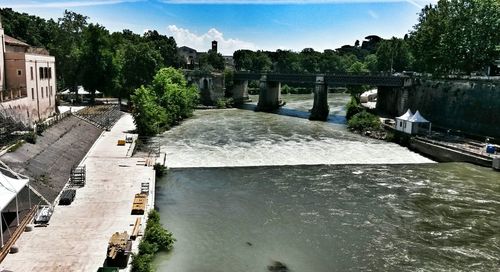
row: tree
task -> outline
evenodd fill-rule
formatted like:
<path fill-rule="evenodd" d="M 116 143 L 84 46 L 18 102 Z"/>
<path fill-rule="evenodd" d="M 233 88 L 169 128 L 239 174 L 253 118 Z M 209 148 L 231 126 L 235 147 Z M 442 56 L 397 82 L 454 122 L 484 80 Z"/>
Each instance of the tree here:
<path fill-rule="evenodd" d="M 419 16 L 419 20 L 409 38 L 415 56 L 417 56 L 416 63 L 417 68 L 422 71 L 438 73 L 463 72 L 469 73 L 473 71 L 479 71 L 499 57 L 499 52 L 494 49 L 499 44 L 500 36 L 500 0 L 455 0 L 449 1 L 441 0 L 435 5 L 424 6 Z"/>
<path fill-rule="evenodd" d="M 151 81 L 157 70 L 161 67 L 163 60 L 159 52 L 152 48 L 146 43 L 133 44 L 129 43 L 124 46 L 122 65 L 123 87 L 127 92 L 126 95 L 133 90 L 141 85 L 145 85 Z"/>
<path fill-rule="evenodd" d="M 377 59 L 378 67 L 380 71 L 387 71 L 392 72 L 396 71 L 400 72 L 406 70 L 410 70 L 413 62 L 413 58 L 408 45 L 407 42 L 402 39 L 397 38 L 393 37 L 392 39 L 383 41 L 379 44 L 376 55 Z"/>
<path fill-rule="evenodd" d="M 78 90 L 77 86 L 81 83 L 82 55 L 82 46 L 84 41 L 82 33 L 87 26 L 87 21 L 88 17 L 72 12 L 65 10 L 63 17 L 58 19 L 58 30 L 55 34 L 54 42 L 48 46 L 51 53 L 55 56 L 58 72 L 57 76 L 60 87 L 67 87 L 73 90 L 76 94 L 78 100 Z"/>
<path fill-rule="evenodd" d="M 117 74 L 117 69 L 115 64 L 113 61 L 113 56 L 110 50 L 109 32 L 103 27 L 99 25 L 90 24 L 83 32 L 84 42 L 82 50 L 82 82 L 84 87 L 91 92 L 91 100 L 93 104 L 96 90 L 109 94 L 110 90 L 112 90 Z"/>
<path fill-rule="evenodd" d="M 137 130 L 140 135 L 154 135 L 160 132 L 160 128 L 163 128 L 167 123 L 167 115 L 164 108 L 158 105 L 154 92 L 147 88 L 141 86 L 140 88 L 136 89 L 134 93 L 131 97 L 131 100 L 133 104 L 132 113 Z"/>
<path fill-rule="evenodd" d="M 156 30 L 148 30 L 144 35 L 144 40 L 150 43 L 150 46 L 159 52 L 162 57 L 163 61 L 163 65 L 161 66 L 168 67 L 179 67 L 180 59 L 177 49 L 177 45 L 174 38 L 159 34 Z"/>
<path fill-rule="evenodd" d="M 223 71 L 225 66 L 225 64 L 223 56 L 215 51 L 211 50 L 210 50 L 205 54 L 201 55 L 199 59 L 200 67 L 202 70 L 206 70 L 209 66 L 208 70 L 213 70 L 209 68 L 212 68 L 218 71 Z"/>

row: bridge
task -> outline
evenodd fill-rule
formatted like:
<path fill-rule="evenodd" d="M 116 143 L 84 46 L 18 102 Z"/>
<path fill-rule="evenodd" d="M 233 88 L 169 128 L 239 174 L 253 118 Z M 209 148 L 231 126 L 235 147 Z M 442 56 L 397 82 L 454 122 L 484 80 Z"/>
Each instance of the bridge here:
<path fill-rule="evenodd" d="M 248 98 L 248 81 L 252 80 L 256 80 L 260 81 L 260 90 L 257 110 L 262 111 L 274 111 L 280 107 L 281 99 L 281 83 L 306 84 L 314 86 L 314 103 L 309 120 L 327 120 L 329 112 L 328 100 L 327 99 L 329 86 L 353 86 L 368 85 L 380 87 L 401 88 L 411 86 L 412 82 L 411 77 L 403 76 L 365 75 L 352 75 L 322 74 L 294 74 L 262 73 L 235 72 L 233 78 L 234 83 L 233 92 L 233 97 L 235 101 L 242 101 Z"/>

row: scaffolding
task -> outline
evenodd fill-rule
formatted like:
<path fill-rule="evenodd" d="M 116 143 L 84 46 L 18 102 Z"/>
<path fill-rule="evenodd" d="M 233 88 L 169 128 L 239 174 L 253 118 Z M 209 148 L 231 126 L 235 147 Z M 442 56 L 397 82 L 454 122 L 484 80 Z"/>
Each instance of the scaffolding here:
<path fill-rule="evenodd" d="M 74 186 L 83 187 L 85 186 L 86 180 L 86 166 L 84 165 L 82 166 L 77 166 L 72 168 L 70 174 L 70 185 Z"/>

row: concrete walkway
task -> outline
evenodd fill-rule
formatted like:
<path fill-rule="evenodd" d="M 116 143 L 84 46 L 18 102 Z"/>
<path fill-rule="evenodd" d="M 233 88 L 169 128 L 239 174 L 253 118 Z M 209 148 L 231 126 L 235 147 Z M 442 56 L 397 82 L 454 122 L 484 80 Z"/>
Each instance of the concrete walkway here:
<path fill-rule="evenodd" d="M 31 232 L 24 232 L 16 244 L 19 248 L 19 253 L 9 254 L 0 265 L 0 271 L 95 271 L 104 263 L 106 257 L 108 241 L 113 233 L 127 231 L 130 235 L 136 218 L 141 216 L 131 215 L 131 207 L 135 194 L 140 192 L 141 182 L 150 182 L 150 189 L 148 210 L 153 208 L 154 199 L 155 177 L 153 168 L 144 166 L 143 159 L 128 156 L 131 143 L 124 146 L 117 146 L 117 139 L 124 139 L 127 131 L 134 129 L 133 119 L 129 114 L 125 114 L 109 132 L 104 132 L 96 142 L 82 162 L 87 168 L 87 182 L 85 187 L 77 189 L 75 201 L 69 206 L 56 206 L 48 227 L 37 227 Z M 138 239 L 133 245 L 136 250 L 138 243 Z M 146 219 L 142 218 L 144 228 Z"/>

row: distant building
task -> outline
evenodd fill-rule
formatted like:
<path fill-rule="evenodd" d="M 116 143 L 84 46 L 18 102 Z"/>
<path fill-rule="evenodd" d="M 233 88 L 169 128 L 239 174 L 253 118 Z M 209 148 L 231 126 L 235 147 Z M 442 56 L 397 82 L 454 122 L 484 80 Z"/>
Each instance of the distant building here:
<path fill-rule="evenodd" d="M 183 46 L 178 48 L 178 53 L 182 59 L 182 60 L 186 66 L 186 67 L 183 68 L 189 69 L 193 69 L 197 66 L 198 62 L 198 53 L 195 49 L 185 46 Z"/>
<path fill-rule="evenodd" d="M 225 65 L 225 68 L 232 70 L 236 69 L 235 68 L 234 60 L 233 56 L 223 56 Z"/>
<path fill-rule="evenodd" d="M 0 21 L 0 114 L 7 114 L 26 125 L 32 126 L 34 122 L 42 120 L 54 114 L 55 112 L 55 96 L 56 92 L 55 69 L 55 58 L 42 48 L 35 48 L 25 43 L 5 34 Z"/>

